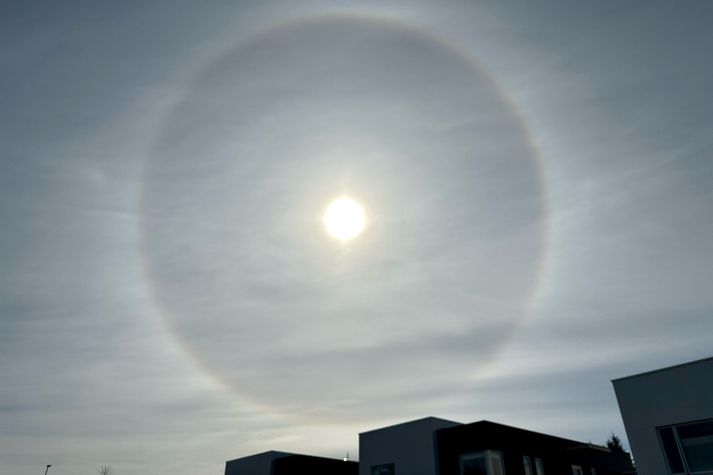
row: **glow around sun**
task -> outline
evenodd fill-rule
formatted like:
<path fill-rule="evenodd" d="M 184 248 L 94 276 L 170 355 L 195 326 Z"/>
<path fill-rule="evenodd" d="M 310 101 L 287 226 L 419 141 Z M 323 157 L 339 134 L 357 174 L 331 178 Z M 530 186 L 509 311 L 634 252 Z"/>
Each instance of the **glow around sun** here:
<path fill-rule="evenodd" d="M 358 236 L 363 232 L 366 222 L 366 216 L 363 207 L 356 201 L 350 198 L 344 197 L 335 200 L 329 204 L 324 213 L 323 218 L 323 223 L 328 234 L 336 239 L 343 241 L 350 240 Z"/>

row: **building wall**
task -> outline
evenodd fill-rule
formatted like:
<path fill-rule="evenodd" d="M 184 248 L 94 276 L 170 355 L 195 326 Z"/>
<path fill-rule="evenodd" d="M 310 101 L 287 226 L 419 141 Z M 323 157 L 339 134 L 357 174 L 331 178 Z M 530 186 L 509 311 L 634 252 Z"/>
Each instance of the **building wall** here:
<path fill-rule="evenodd" d="M 358 463 L 353 461 L 347 461 L 307 455 L 275 451 L 270 451 L 233 460 L 226 462 L 225 475 L 299 475 L 303 474 L 314 475 L 358 475 Z"/>
<path fill-rule="evenodd" d="M 589 475 L 593 467 L 598 475 L 623 474 L 632 469 L 628 454 L 613 454 L 607 448 L 585 443 L 486 421 L 481 421 L 441 430 L 437 434 L 437 442 L 439 457 L 440 475 L 460 475 L 460 456 L 488 450 L 499 452 L 502 456 L 506 475 L 525 475 L 523 457 L 528 456 L 534 473 L 535 459 L 540 459 L 544 466 L 544 473 L 548 475 L 572 474 L 571 465 L 577 465 L 583 468 L 585 474 Z"/>
<path fill-rule="evenodd" d="M 289 456 L 293 454 L 284 452 L 272 451 L 262 453 L 233 460 L 226 462 L 225 475 L 270 475 L 272 467 L 272 461 L 278 458 Z"/>
<path fill-rule="evenodd" d="M 293 455 L 275 459 L 272 464 L 272 475 L 358 475 L 358 463 L 353 461 L 346 461 L 321 457 L 302 455 Z"/>
<path fill-rule="evenodd" d="M 460 423 L 429 417 L 359 434 L 360 457 L 359 466 L 359 475 L 371 475 L 372 466 L 384 464 L 394 463 L 396 475 L 436 475 L 435 430 L 458 425 Z"/>
<path fill-rule="evenodd" d="M 662 475 L 670 473 L 658 438 L 657 427 L 713 418 L 713 358 L 707 359 L 612 381 L 615 391 L 632 452 L 637 466 L 637 472 L 644 475 Z"/>

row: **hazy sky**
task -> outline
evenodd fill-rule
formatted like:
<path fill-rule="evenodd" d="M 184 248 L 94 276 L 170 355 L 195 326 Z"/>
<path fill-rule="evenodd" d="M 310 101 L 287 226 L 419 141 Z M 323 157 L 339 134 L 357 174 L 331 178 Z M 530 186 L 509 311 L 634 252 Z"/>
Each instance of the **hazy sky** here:
<path fill-rule="evenodd" d="M 466 422 L 485 419 L 601 444 L 612 431 L 625 436 L 610 379 L 712 355 L 713 341 L 713 68 L 713 3 L 644 1 L 575 3 L 427 2 L 174 2 L 3 2 L 0 11 L 0 473 L 36 475 L 51 463 L 51 475 L 94 473 L 100 464 L 112 464 L 118 475 L 221 474 L 225 460 L 273 448 L 336 457 L 358 454 L 358 431 L 430 415 Z M 369 218 L 363 236 L 344 244 L 327 236 L 319 219 L 326 205 L 342 194 L 360 200 Z"/>

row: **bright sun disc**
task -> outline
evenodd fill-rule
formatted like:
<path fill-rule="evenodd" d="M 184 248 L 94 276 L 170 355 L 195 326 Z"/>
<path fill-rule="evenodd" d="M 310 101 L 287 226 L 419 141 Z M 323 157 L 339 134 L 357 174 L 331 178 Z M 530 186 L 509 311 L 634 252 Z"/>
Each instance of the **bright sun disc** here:
<path fill-rule="evenodd" d="M 323 216 L 323 223 L 328 233 L 335 238 L 344 241 L 357 237 L 364 230 L 365 224 L 365 215 L 363 207 L 353 199 L 347 198 L 339 198 L 332 202 L 327 208 Z"/>

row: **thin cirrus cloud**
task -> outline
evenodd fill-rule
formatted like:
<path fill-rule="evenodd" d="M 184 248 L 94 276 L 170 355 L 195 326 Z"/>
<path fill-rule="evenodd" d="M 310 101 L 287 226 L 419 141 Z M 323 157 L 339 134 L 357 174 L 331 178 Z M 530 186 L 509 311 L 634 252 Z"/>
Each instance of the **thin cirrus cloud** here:
<path fill-rule="evenodd" d="M 387 6 L 366 2 L 356 5 L 270 3 L 195 7 L 191 5 L 157 6 L 3 7 L 0 86 L 6 92 L 0 117 L 0 263 L 0 471 L 29 475 L 48 462 L 56 475 L 91 470 L 106 462 L 120 473 L 219 473 L 224 460 L 273 448 L 340 457 L 358 453 L 356 432 L 411 418 L 433 415 L 466 421 L 484 418 L 599 443 L 613 431 L 624 434 L 608 379 L 705 356 L 710 352 L 710 283 L 713 279 L 710 105 L 705 100 L 713 69 L 708 61 L 710 6 L 605 2 L 583 8 L 555 1 L 546 8 L 488 3 L 440 9 L 426 3 Z M 319 218 L 328 201 L 347 192 L 366 206 L 367 232 L 345 247 L 328 239 Z"/>

